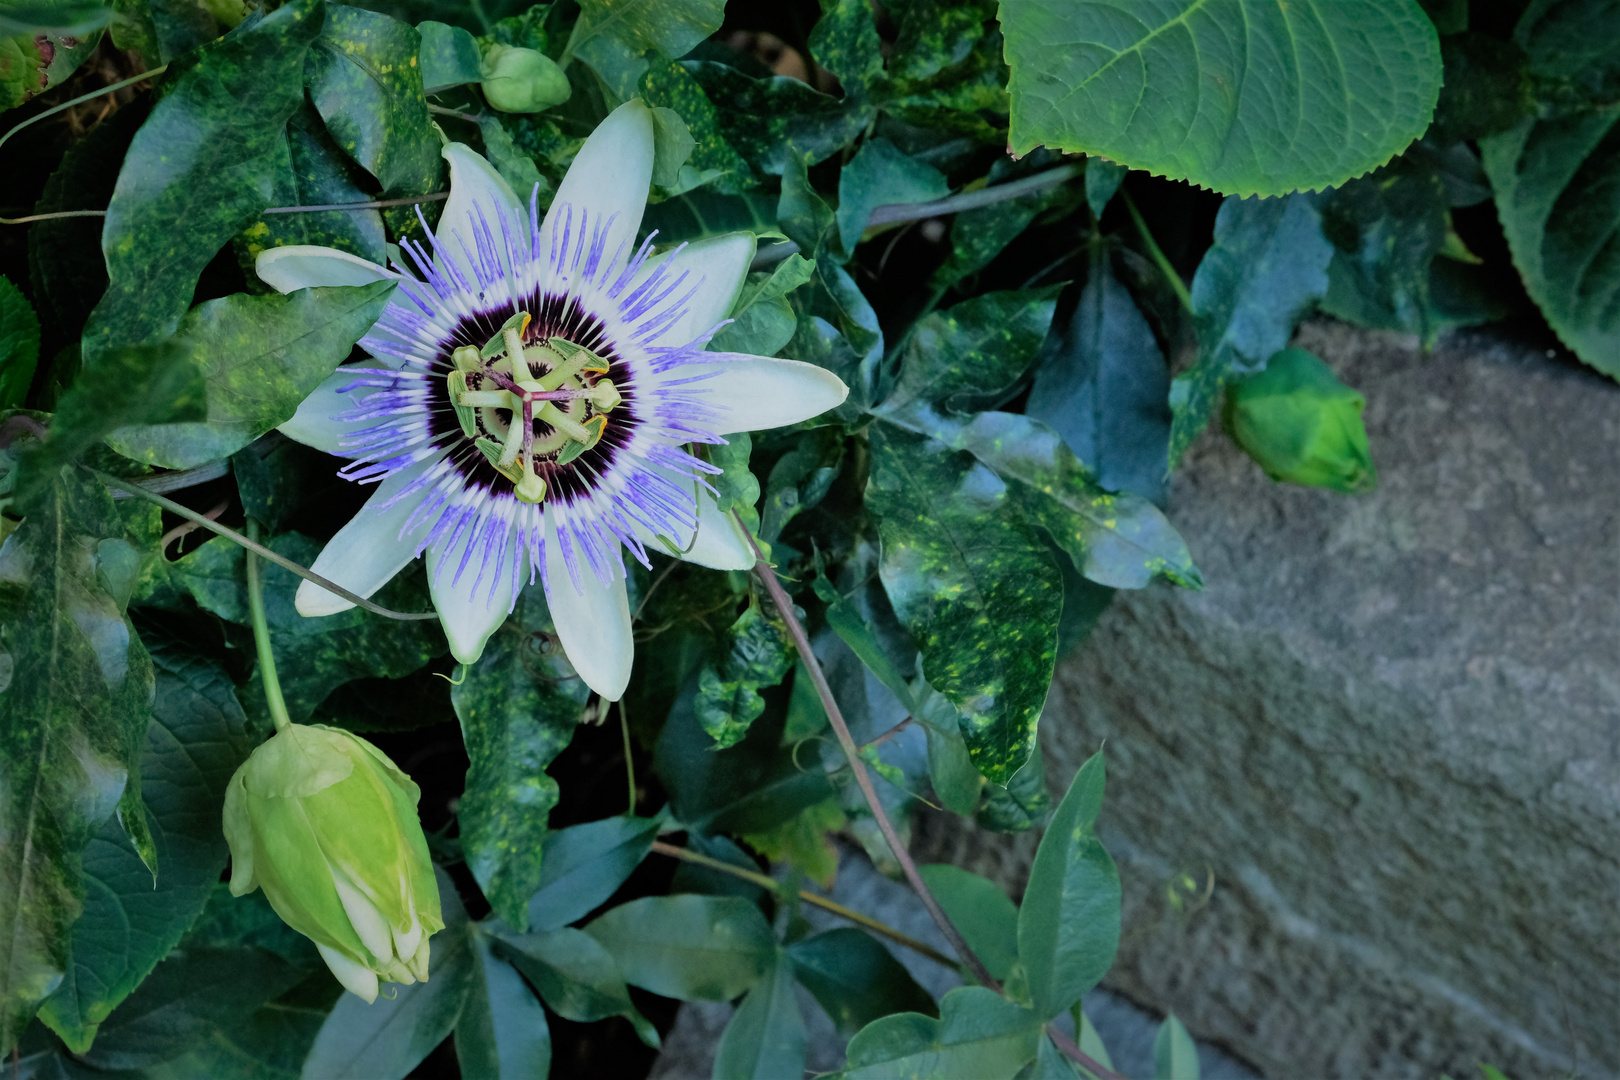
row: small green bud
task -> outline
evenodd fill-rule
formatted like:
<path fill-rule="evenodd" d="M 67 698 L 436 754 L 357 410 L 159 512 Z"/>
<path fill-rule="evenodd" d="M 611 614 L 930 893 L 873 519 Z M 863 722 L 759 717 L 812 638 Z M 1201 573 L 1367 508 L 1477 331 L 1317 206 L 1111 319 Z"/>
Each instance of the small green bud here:
<path fill-rule="evenodd" d="M 240 897 L 262 886 L 272 907 L 288 925 L 311 939 L 341 984 L 369 1002 L 376 999 L 380 979 L 408 984 L 428 979 L 429 936 L 444 928 L 437 885 L 416 808 L 420 790 L 391 760 L 368 742 L 336 727 L 292 724 L 258 747 L 231 779 L 224 805 L 224 830 L 232 856 L 231 892 Z"/>
<path fill-rule="evenodd" d="M 566 75 L 556 63 L 542 53 L 531 49 L 497 44 L 490 47 L 481 62 L 482 86 L 486 99 L 494 109 L 512 113 L 536 113 L 567 101 L 571 95 L 571 87 Z"/>
<path fill-rule="evenodd" d="M 1371 491 L 1377 479 L 1362 418 L 1365 399 L 1360 393 L 1340 382 L 1324 362 L 1308 351 L 1291 347 L 1272 355 L 1264 371 L 1228 385 L 1222 421 L 1230 435 L 1273 479 L 1349 493 Z"/>

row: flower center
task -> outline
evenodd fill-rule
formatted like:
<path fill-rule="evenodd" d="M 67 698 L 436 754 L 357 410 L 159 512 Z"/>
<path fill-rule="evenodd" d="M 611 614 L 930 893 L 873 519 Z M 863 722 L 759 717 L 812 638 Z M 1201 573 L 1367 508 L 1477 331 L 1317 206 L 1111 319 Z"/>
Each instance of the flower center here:
<path fill-rule="evenodd" d="M 559 337 L 524 347 L 523 334 L 532 318 L 528 312 L 518 312 L 480 349 L 465 345 L 453 351 L 454 370 L 447 374 L 450 398 L 463 432 L 501 474 L 513 481 L 518 500 L 539 505 L 545 497 L 548 486 L 535 467 L 537 458 L 564 465 L 601 441 L 610 412 L 624 400 L 612 381 L 601 377 L 609 371 L 610 363 L 588 349 Z M 534 429 L 536 419 L 550 428 L 550 433 L 537 439 Z"/>

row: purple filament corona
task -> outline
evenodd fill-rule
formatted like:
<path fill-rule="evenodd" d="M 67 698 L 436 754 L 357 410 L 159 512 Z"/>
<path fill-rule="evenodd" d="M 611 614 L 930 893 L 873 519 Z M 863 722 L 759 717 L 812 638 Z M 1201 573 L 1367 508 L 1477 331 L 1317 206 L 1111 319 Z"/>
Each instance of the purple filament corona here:
<path fill-rule="evenodd" d="M 351 425 L 344 452 L 355 459 L 342 474 L 361 483 L 400 477 L 403 483 L 377 510 L 415 501 L 399 537 L 416 536 L 416 554 L 431 549 L 437 554 L 436 584 L 460 585 L 473 574 L 469 591 L 511 606 L 524 582 L 541 575 L 548 593 L 559 586 L 547 572 L 546 545 L 554 543 L 575 589 L 583 590 L 582 572 L 591 572 L 605 586 L 624 574 L 617 549 L 621 543 L 647 565 L 644 538 L 689 536 L 697 526 L 696 494 L 718 470 L 682 448 L 682 444 L 724 442 L 707 429 L 716 414 L 707 404 L 714 367 L 694 375 L 681 370 L 691 363 L 711 365 L 728 357 L 702 351 L 721 323 L 678 345 L 661 339 L 684 315 L 703 280 L 680 268 L 680 249 L 654 260 L 649 236 L 631 258 L 605 249 L 613 219 L 568 206 L 553 207 L 554 228 L 544 249 L 535 189 L 527 229 L 499 207 L 493 228 L 481 212 L 464 223 L 474 235 L 443 221 L 430 251 L 407 240 L 401 244 L 416 273 L 395 262 L 396 293 L 362 345 L 374 355 L 399 361 L 400 368 L 356 369 L 357 378 L 345 388 L 356 404 L 337 418 Z M 526 347 L 560 337 L 602 356 L 623 399 L 609 414 L 600 442 L 561 464 L 554 453 L 533 463 L 548 488 L 542 505 L 519 501 L 512 481 L 496 469 L 458 423 L 447 380 L 458 346 L 482 347 L 520 310 L 532 316 L 521 338 Z M 554 429 L 537 418 L 533 437 L 544 440 Z M 467 259 L 460 268 L 445 255 L 450 249 Z M 522 423 L 521 417 L 499 410 L 503 423 Z"/>

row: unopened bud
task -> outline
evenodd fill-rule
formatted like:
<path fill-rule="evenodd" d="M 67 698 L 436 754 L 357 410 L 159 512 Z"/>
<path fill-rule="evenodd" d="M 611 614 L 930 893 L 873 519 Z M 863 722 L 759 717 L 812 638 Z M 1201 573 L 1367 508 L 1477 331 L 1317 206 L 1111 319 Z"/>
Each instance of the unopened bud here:
<path fill-rule="evenodd" d="M 1365 397 L 1339 381 L 1327 364 L 1306 350 L 1289 348 L 1272 355 L 1263 372 L 1234 382 L 1227 389 L 1223 418 L 1228 433 L 1273 479 L 1349 493 L 1367 492 L 1376 485 L 1376 472 L 1362 419 Z"/>
<path fill-rule="evenodd" d="M 377 996 L 379 979 L 407 984 L 428 979 L 429 937 L 443 927 L 437 883 L 416 809 L 420 790 L 390 759 L 368 742 L 336 727 L 292 724 L 258 747 L 231 779 L 224 806 L 224 831 L 232 854 L 231 892 L 239 897 L 262 885 L 271 906 L 289 926 L 313 940 L 332 972 L 346 988 L 370 1002 Z"/>
<path fill-rule="evenodd" d="M 571 87 L 566 75 L 556 63 L 542 53 L 532 49 L 496 44 L 489 48 L 481 64 L 482 86 L 485 96 L 494 109 L 512 113 L 535 113 L 567 101 L 571 95 Z"/>

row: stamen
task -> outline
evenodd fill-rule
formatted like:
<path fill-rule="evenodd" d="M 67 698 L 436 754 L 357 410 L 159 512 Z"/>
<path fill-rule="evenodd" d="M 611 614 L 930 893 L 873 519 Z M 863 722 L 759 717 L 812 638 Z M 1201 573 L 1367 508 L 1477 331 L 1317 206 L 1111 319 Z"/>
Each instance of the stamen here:
<path fill-rule="evenodd" d="M 584 426 L 566 415 L 554 404 L 548 401 L 543 403 L 538 413 L 539 419 L 565 433 L 572 439 L 584 442 L 589 441 L 594 444 L 590 431 Z"/>
<path fill-rule="evenodd" d="M 567 464 L 597 444 L 605 431 L 607 417 L 599 415 L 590 419 L 583 427 L 588 430 L 587 439 L 576 441 L 570 441 L 559 454 L 556 460 L 557 465 Z"/>
<path fill-rule="evenodd" d="M 509 331 L 521 335 L 531 318 L 527 311 L 520 311 L 509 318 L 495 335 L 487 341 L 479 351 L 479 356 L 485 360 L 494 359 L 510 347 L 507 337 Z"/>
<path fill-rule="evenodd" d="M 465 400 L 471 392 L 466 387 L 466 373 L 459 369 L 448 372 L 447 380 L 450 399 L 463 433 L 467 438 L 474 439 L 478 438 L 479 434 L 476 412 L 471 403 Z"/>
<path fill-rule="evenodd" d="M 479 350 L 471 346 L 460 346 L 453 351 L 452 358 L 456 368 L 460 371 L 470 373 L 484 371 L 484 366 L 480 359 Z"/>

